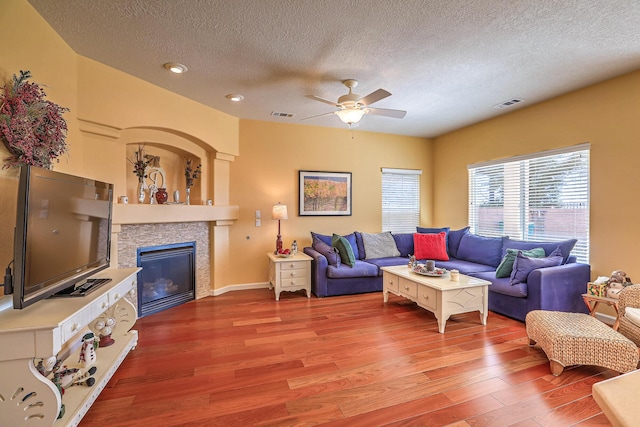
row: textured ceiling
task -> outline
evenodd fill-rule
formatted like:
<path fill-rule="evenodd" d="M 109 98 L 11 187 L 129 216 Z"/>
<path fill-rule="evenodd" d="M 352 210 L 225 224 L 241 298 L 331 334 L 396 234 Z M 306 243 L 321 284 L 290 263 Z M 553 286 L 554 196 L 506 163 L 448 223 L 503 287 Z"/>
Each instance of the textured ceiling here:
<path fill-rule="evenodd" d="M 75 52 L 240 118 L 337 127 L 346 127 L 333 115 L 300 122 L 302 118 L 332 111 L 332 106 L 304 97 L 310 93 L 333 101 L 348 91 L 340 82 L 351 77 L 361 82 L 355 92 L 365 95 L 381 87 L 394 94 L 372 106 L 407 110 L 405 119 L 366 115 L 358 129 L 397 134 L 431 137 L 640 68 L 640 1 L 632 0 L 220 0 L 28 0 Z M 190 70 L 184 75 L 171 75 L 161 65 L 173 61 L 185 64 Z M 497 109 L 492 106 L 514 97 L 526 100 L 511 109 Z M 246 97 L 242 103 L 231 103 L 224 96 L 236 92 Z M 271 112 L 293 113 L 292 118 L 272 118 Z"/>

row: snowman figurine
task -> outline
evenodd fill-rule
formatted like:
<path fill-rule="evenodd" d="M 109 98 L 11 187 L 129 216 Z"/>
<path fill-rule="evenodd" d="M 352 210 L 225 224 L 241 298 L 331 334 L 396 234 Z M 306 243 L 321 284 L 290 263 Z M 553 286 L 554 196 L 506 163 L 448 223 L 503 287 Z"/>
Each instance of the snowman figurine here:
<path fill-rule="evenodd" d="M 82 368 L 87 368 L 96 363 L 96 354 L 95 349 L 96 343 L 95 336 L 91 331 L 83 336 L 83 340 L 80 352 L 79 359 L 79 363 Z"/>

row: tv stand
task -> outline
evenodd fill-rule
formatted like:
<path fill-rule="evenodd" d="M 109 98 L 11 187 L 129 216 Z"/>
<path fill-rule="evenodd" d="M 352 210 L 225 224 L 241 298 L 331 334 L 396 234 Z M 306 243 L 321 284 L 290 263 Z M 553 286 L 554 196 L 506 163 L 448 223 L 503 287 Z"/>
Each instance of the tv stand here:
<path fill-rule="evenodd" d="M 131 329 L 137 319 L 136 307 L 124 297 L 128 294 L 135 295 L 138 268 L 108 269 L 96 274 L 95 278 L 112 278 L 111 282 L 104 284 L 85 298 L 63 298 L 45 299 L 19 311 L 0 303 L 0 327 L 0 426 L 77 426 L 81 420 L 126 356 L 137 344 L 137 331 Z M 97 349 L 95 383 L 92 387 L 76 386 L 68 388 L 62 397 L 50 378 L 43 377 L 36 369 L 33 359 L 44 359 L 54 356 L 60 357 L 69 368 L 78 367 L 78 348 L 84 334 L 90 330 L 99 336 L 95 323 L 112 317 L 117 321 L 111 335 L 115 343 L 107 347 Z M 62 404 L 65 404 L 65 416 L 57 419 Z M 11 295 L 2 298 L 10 299 Z"/>

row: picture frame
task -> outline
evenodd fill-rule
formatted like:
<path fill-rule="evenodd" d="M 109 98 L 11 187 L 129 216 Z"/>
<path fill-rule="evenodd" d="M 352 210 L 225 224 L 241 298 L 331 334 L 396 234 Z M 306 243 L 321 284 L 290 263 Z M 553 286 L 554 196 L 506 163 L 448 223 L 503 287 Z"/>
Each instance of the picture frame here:
<path fill-rule="evenodd" d="M 352 216 L 352 176 L 351 172 L 339 172 L 313 171 L 299 170 L 299 216 Z"/>

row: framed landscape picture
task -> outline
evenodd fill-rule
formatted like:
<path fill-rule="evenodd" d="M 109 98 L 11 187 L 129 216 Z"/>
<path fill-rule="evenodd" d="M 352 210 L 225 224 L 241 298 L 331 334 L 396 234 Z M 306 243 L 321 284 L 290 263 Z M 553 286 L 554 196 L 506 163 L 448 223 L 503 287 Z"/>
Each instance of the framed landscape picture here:
<path fill-rule="evenodd" d="M 352 203 L 352 177 L 350 172 L 299 171 L 299 216 L 350 216 Z"/>

